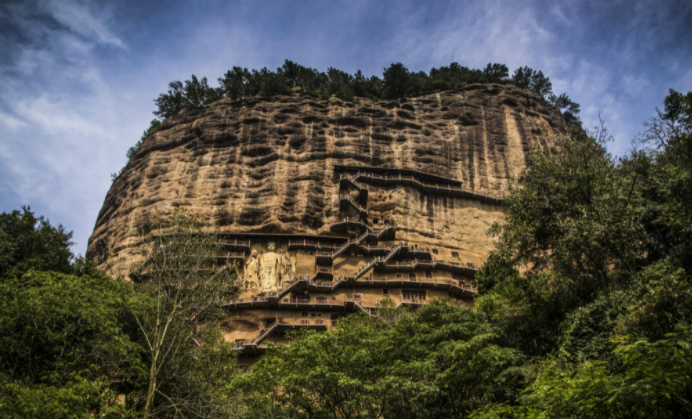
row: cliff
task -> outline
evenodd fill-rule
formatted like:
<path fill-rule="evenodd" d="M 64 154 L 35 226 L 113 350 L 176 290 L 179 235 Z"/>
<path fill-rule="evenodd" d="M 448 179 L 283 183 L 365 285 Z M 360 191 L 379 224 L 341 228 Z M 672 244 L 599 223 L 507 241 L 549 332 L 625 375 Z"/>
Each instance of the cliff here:
<path fill-rule="evenodd" d="M 129 217 L 152 210 L 184 206 L 202 218 L 216 222 L 223 233 L 341 236 L 330 229 L 329 223 L 340 216 L 337 167 L 368 167 L 412 170 L 462 182 L 462 188 L 487 196 L 500 196 L 510 178 L 519 175 L 531 150 L 551 144 L 553 137 L 566 129 L 561 113 L 536 93 L 510 85 L 470 85 L 465 92 L 446 92 L 392 101 L 346 103 L 336 99 L 320 100 L 301 96 L 266 98 L 234 103 L 219 102 L 208 108 L 184 110 L 151 133 L 108 191 L 89 243 L 88 256 L 101 264 L 118 257 L 124 263 L 132 259 L 127 245 L 135 242 Z M 461 250 L 467 260 L 482 264 L 492 245 L 485 232 L 490 223 L 502 218 L 502 206 L 479 199 L 450 197 L 410 187 L 384 187 L 371 190 L 367 205 L 372 225 L 385 221 L 397 224 L 397 238 Z M 97 251 L 107 242 L 111 244 L 108 252 Z"/>

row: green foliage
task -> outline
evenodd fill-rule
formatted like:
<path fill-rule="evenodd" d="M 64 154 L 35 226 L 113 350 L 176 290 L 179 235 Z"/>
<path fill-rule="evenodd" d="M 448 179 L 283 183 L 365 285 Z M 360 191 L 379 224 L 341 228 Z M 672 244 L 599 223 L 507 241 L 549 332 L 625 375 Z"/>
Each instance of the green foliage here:
<path fill-rule="evenodd" d="M 116 396 L 123 388 L 118 383 L 136 383 L 144 374 L 140 357 L 141 348 L 129 338 L 128 332 L 131 328 L 127 314 L 133 295 L 131 287 L 122 281 L 103 277 L 76 276 L 54 272 L 40 272 L 31 270 L 22 277 L 5 278 L 0 285 L 0 417 L 35 417 L 76 418 L 97 414 L 109 417 L 127 416 L 128 407 L 117 403 Z"/>
<path fill-rule="evenodd" d="M 399 62 L 383 70 L 382 80 L 376 76 L 365 77 L 359 69 L 354 75 L 331 67 L 324 73 L 312 68 L 305 67 L 286 59 L 283 66 L 273 71 L 265 67 L 259 70 L 250 70 L 246 68 L 234 67 L 218 80 L 220 87 L 216 89 L 208 87 L 205 78 L 200 81 L 193 75 L 191 81 L 171 83 L 169 93 L 160 95 L 156 102 L 158 109 L 153 113 L 160 118 L 167 118 L 187 107 L 201 107 L 225 97 L 235 100 L 258 96 L 292 95 L 297 88 L 304 94 L 322 98 L 336 97 L 342 100 L 353 102 L 359 97 L 377 101 L 382 98 L 395 99 L 415 96 L 439 90 L 462 90 L 468 83 L 512 83 L 535 90 L 547 98 L 552 97 L 551 81 L 540 72 L 526 67 L 518 69 L 510 80 L 507 66 L 497 63 L 489 63 L 484 70 L 464 68 L 455 62 L 439 68 L 433 68 L 428 72 L 412 72 Z M 559 98 L 561 102 L 567 101 L 565 116 L 577 120 L 580 107 L 563 94 Z"/>
<path fill-rule="evenodd" d="M 535 70 L 526 66 L 516 69 L 512 77 L 513 83 L 520 87 L 527 88 L 535 91 L 542 95 L 545 99 L 552 95 L 552 84 L 549 79 L 541 72 L 543 71 Z"/>
<path fill-rule="evenodd" d="M 600 360 L 575 364 L 561 357 L 547 361 L 542 366 L 537 378 L 524 392 L 520 399 L 521 404 L 516 406 L 500 404 L 489 406 L 476 412 L 474 418 L 518 417 L 527 418 L 591 418 L 598 417 L 621 418 L 669 418 L 690 417 L 692 413 L 692 328 L 680 326 L 676 331 L 653 343 L 646 340 L 633 341 L 629 338 L 618 338 L 613 354 L 619 362 L 617 370 Z"/>
<path fill-rule="evenodd" d="M 493 292 L 513 307 L 504 320 L 517 331 L 524 329 L 514 323 L 531 324 L 537 328 L 529 334 L 516 335 L 516 344 L 529 354 L 540 355 L 549 352 L 557 346 L 560 326 L 570 312 L 595 300 L 599 294 L 630 279 L 632 267 L 642 264 L 648 238 L 639 221 L 644 211 L 641 200 L 631 192 L 640 180 L 629 165 L 621 165 L 605 151 L 606 131 L 599 131 L 596 138 L 580 135 L 559 139 L 555 148 L 538 151 L 509 198 L 509 212 L 506 224 L 493 226 L 492 232 L 498 236 L 497 254 L 490 259 L 493 263 L 484 267 L 480 279 L 492 277 L 497 283 Z M 514 275 L 508 266 L 524 270 L 523 276 Z"/>
<path fill-rule="evenodd" d="M 665 101 L 665 112 L 658 110 L 658 116 L 645 124 L 647 131 L 637 140 L 646 150 L 637 155 L 637 159 L 640 163 L 639 170 L 647 180 L 643 187 L 643 195 L 649 203 L 649 216 L 643 220 L 654 243 L 648 250 L 652 260 L 671 256 L 677 266 L 682 266 L 688 274 L 692 268 L 692 261 L 689 257 L 692 251 L 692 179 L 692 91 L 684 95 L 672 89 Z"/>
<path fill-rule="evenodd" d="M 476 408 L 492 401 L 497 402 L 509 400 L 523 384 L 522 358 L 517 351 L 499 346 L 496 332 L 480 314 L 468 308 L 457 307 L 446 301 L 437 300 L 413 313 L 398 311 L 389 323 L 363 315 L 353 315 L 340 321 L 337 330 L 321 333 L 306 332 L 296 335 L 289 346 L 279 346 L 260 359 L 251 373 L 236 378 L 229 387 L 229 393 L 248 401 L 248 416 L 276 416 L 321 418 L 326 417 L 398 418 L 465 417 Z"/>
<path fill-rule="evenodd" d="M 89 417 L 120 418 L 139 417 L 146 404 L 151 374 L 149 367 L 152 363 L 140 327 L 161 313 L 161 304 L 147 292 L 138 292 L 131 284 L 119 279 L 112 279 L 99 272 L 92 262 L 80 257 L 75 259 L 69 249 L 71 233 L 51 226 L 43 217 L 36 218 L 28 208 L 0 215 L 3 274 L 0 278 L 0 416 L 11 418 L 84 418 Z M 194 325 L 194 334 L 174 321 L 170 322 L 170 333 L 185 332 L 175 342 L 174 350 L 159 359 L 156 373 L 160 398 L 151 410 L 163 417 L 173 417 L 180 414 L 207 417 L 229 417 L 231 404 L 220 390 L 236 372 L 235 356 L 230 345 L 224 340 L 211 316 L 198 309 L 193 318 L 207 320 Z M 186 236 L 185 248 L 175 248 L 175 252 L 191 257 L 198 238 Z M 181 310 L 190 309 L 185 299 L 179 299 Z M 149 290 L 144 283 L 139 286 L 143 291 Z"/>
<path fill-rule="evenodd" d="M 509 71 L 506 65 L 497 63 L 489 63 L 483 71 L 483 74 L 491 80 L 502 81 L 507 80 L 509 76 Z"/>
<path fill-rule="evenodd" d="M 21 211 L 15 210 L 9 213 L 0 213 L 0 278 L 10 276 L 20 277 L 31 269 L 68 273 L 72 271 L 71 264 L 73 256 L 70 250 L 72 233 L 65 231 L 62 225 L 54 227 L 42 216 L 37 218 L 29 207 L 23 207 Z"/>
<path fill-rule="evenodd" d="M 206 106 L 215 101 L 221 99 L 221 93 L 219 89 L 209 87 L 205 76 L 200 81 L 193 73 L 191 80 L 187 80 L 183 83 L 179 81 L 174 81 L 170 83 L 168 92 L 159 96 L 155 101 L 158 108 L 154 113 L 157 117 L 164 119 L 174 115 L 184 108 L 197 108 Z"/>
<path fill-rule="evenodd" d="M 135 280 L 135 288 L 148 302 L 144 310 L 132 311 L 140 331 L 141 342 L 149 355 L 146 362 L 149 373 L 144 410 L 144 417 L 172 410 L 189 413 L 199 409 L 213 408 L 205 404 L 204 397 L 197 395 L 205 386 L 201 383 L 193 380 L 194 372 L 188 369 L 188 375 L 178 372 L 188 361 L 196 336 L 205 325 L 213 324 L 223 312 L 219 306 L 221 302 L 231 299 L 237 290 L 235 286 L 236 275 L 233 267 L 224 267 L 217 271 L 214 265 L 222 249 L 212 228 L 199 223 L 194 215 L 181 209 L 177 209 L 170 214 L 156 213 L 138 220 L 139 239 L 138 248 L 142 256 L 140 265 L 131 277 Z M 226 352 L 230 347 L 221 345 L 217 335 L 208 344 Z M 203 394 L 210 397 L 209 391 Z"/>
<path fill-rule="evenodd" d="M 670 122 L 675 126 L 679 127 L 679 131 L 675 134 L 678 136 L 686 132 L 688 135 L 692 130 L 692 92 L 689 92 L 685 95 L 670 88 L 669 94 L 664 101 L 665 114 L 662 116 L 665 120 Z"/>
<path fill-rule="evenodd" d="M 564 93 L 558 96 L 551 93 L 548 96 L 548 100 L 559 109 L 561 110 L 566 121 L 569 123 L 580 125 L 580 120 L 578 116 L 580 112 L 580 105 L 574 102 Z"/>
<path fill-rule="evenodd" d="M 383 75 L 383 86 L 386 97 L 393 98 L 405 97 L 411 84 L 412 75 L 407 68 L 400 63 L 396 63 L 385 69 Z"/>
<path fill-rule="evenodd" d="M 646 147 L 621 159 L 613 159 L 605 150 L 606 132 L 600 129 L 588 137 L 578 132 L 560 141 L 555 149 L 538 151 L 510 197 L 507 223 L 492 228 L 498 239 L 497 249 L 476 278 L 483 295 L 476 306 L 502 330 L 505 342 L 542 361 L 537 378 L 523 393 L 516 405 L 492 404 L 476 412 L 475 417 L 623 417 L 687 417 L 691 415 L 692 309 L 691 243 L 692 223 L 692 137 L 689 124 L 692 107 L 692 96 L 672 91 L 665 101 L 665 110 L 646 124 L 647 130 L 638 140 Z"/>
<path fill-rule="evenodd" d="M 135 418 L 136 414 L 130 409 L 116 401 L 116 395 L 103 383 L 96 383 L 78 378 L 59 387 L 40 384 L 28 386 L 12 383 L 0 384 L 0 414 L 4 418 L 10 419 L 43 418 L 66 419 L 89 418 L 95 415 L 110 419 L 121 418 Z"/>
<path fill-rule="evenodd" d="M 219 78 L 218 81 L 225 93 L 231 100 L 235 100 L 244 98 L 246 93 L 246 86 L 250 77 L 248 70 L 240 67 L 233 67 L 233 70 L 227 71 L 223 78 Z"/>
<path fill-rule="evenodd" d="M 212 323 L 197 331 L 195 340 L 188 338 L 180 342 L 178 352 L 162 370 L 158 378 L 159 384 L 157 391 L 158 399 L 152 411 L 153 416 L 174 417 L 174 414 L 185 417 L 222 418 L 232 417 L 233 409 L 232 401 L 228 398 L 223 389 L 238 373 L 235 354 L 231 343 L 225 341 L 218 327 Z"/>

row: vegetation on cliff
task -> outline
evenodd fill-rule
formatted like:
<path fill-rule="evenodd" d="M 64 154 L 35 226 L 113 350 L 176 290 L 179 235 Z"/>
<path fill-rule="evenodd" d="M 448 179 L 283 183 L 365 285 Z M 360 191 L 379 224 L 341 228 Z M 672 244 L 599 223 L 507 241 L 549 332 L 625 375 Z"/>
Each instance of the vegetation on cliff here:
<path fill-rule="evenodd" d="M 473 83 L 488 83 L 511 84 L 536 91 L 560 110 L 568 123 L 579 124 L 580 105 L 574 102 L 564 93 L 556 96 L 552 90 L 552 84 L 542 71 L 526 67 L 517 68 L 510 77 L 508 68 L 505 64 L 490 63 L 483 69 L 471 69 L 454 62 L 449 65 L 431 69 L 428 73 L 411 71 L 398 62 L 383 70 L 382 78 L 375 76 L 365 77 L 360 70 L 352 74 L 330 67 L 326 73 L 286 60 L 283 66 L 273 71 L 265 67 L 260 70 L 234 67 L 218 79 L 219 87 L 210 87 L 206 77 L 199 79 L 193 74 L 190 80 L 170 82 L 168 91 L 155 99 L 157 109 L 153 112 L 157 117 L 145 131 L 142 139 L 163 120 L 177 114 L 181 109 L 206 107 L 224 98 L 234 101 L 259 96 L 293 95 L 297 91 L 313 97 L 327 99 L 333 96 L 345 101 L 354 102 L 363 97 L 374 100 L 410 97 L 446 90 L 463 90 L 466 85 Z M 127 151 L 128 160 L 134 155 L 141 145 L 141 140 Z"/>
<path fill-rule="evenodd" d="M 209 86 L 206 77 L 199 79 L 194 75 L 186 82 L 175 81 L 170 83 L 168 92 L 160 95 L 155 101 L 158 109 L 153 114 L 164 120 L 186 107 L 204 107 L 225 97 L 235 100 L 260 96 L 292 95 L 297 87 L 300 92 L 319 98 L 328 98 L 333 96 L 346 101 L 354 101 L 360 97 L 374 100 L 413 97 L 428 93 L 446 90 L 463 90 L 466 85 L 473 83 L 489 83 L 512 84 L 535 91 L 564 111 L 569 121 L 578 121 L 579 105 L 571 101 L 565 93 L 557 97 L 552 90 L 552 83 L 541 71 L 525 67 L 517 68 L 510 78 L 507 65 L 490 62 L 484 69 L 471 69 L 454 62 L 449 65 L 431 69 L 428 73 L 411 71 L 398 62 L 383 70 L 382 78 L 375 76 L 365 77 L 360 70 L 352 74 L 330 67 L 326 73 L 286 60 L 283 66 L 271 71 L 265 67 L 259 70 L 236 67 L 226 72 L 224 77 L 218 79 L 219 87 L 215 88 Z"/>

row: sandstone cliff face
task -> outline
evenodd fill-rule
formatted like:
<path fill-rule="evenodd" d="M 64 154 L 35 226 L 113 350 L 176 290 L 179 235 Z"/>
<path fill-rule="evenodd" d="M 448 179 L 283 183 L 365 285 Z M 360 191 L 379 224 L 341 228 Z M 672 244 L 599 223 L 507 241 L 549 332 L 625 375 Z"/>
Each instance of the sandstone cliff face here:
<path fill-rule="evenodd" d="M 470 85 L 465 92 L 444 92 L 411 99 L 354 104 L 335 100 L 317 100 L 305 97 L 260 98 L 252 102 L 220 104 L 204 109 L 186 110 L 162 123 L 161 127 L 145 139 L 141 148 L 109 190 L 90 239 L 88 255 L 95 258 L 97 245 L 109 241 L 113 244 L 108 258 L 130 258 L 127 247 L 134 239 L 130 221 L 132 215 L 184 206 L 202 218 L 216 222 L 224 233 L 254 233 L 332 235 L 328 222 L 339 216 L 339 174 L 334 172 L 334 165 L 367 166 L 416 170 L 462 181 L 464 188 L 488 195 L 501 194 L 509 179 L 519 174 L 531 150 L 549 145 L 556 134 L 564 131 L 565 123 L 559 112 L 535 93 L 514 86 L 492 85 Z M 392 220 L 398 227 L 397 240 L 410 240 L 460 250 L 470 262 L 482 263 L 492 245 L 485 232 L 490 223 L 502 218 L 502 207 L 472 200 L 428 194 L 408 187 L 376 188 L 371 189 L 368 204 L 371 221 Z"/>

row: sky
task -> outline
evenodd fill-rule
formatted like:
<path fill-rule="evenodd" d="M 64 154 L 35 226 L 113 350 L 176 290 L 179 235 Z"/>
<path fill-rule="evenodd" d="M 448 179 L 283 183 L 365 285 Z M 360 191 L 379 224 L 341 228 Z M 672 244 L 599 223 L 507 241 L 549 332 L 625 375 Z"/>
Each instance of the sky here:
<path fill-rule="evenodd" d="M 232 66 L 276 69 L 287 59 L 324 71 L 329 67 L 381 77 L 382 69 L 398 61 L 415 72 L 455 62 L 476 69 L 490 62 L 506 63 L 511 72 L 520 65 L 540 69 L 551 79 L 555 93 L 566 93 L 581 106 L 584 126 L 595 126 L 601 117 L 614 139 L 608 146 L 613 155 L 625 156 L 644 121 L 652 117 L 671 88 L 683 92 L 692 91 L 692 1 L 579 1 L 526 1 L 506 0 L 458 1 L 428 0 L 367 1 L 285 0 L 262 1 L 155 1 L 3 0 L 0 6 L 0 212 L 27 207 L 74 232 L 73 252 L 83 255 L 113 174 L 126 164 L 126 152 L 153 120 L 154 100 L 174 80 L 189 79 L 191 74 L 208 77 L 211 86 Z"/>

